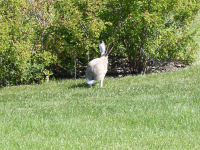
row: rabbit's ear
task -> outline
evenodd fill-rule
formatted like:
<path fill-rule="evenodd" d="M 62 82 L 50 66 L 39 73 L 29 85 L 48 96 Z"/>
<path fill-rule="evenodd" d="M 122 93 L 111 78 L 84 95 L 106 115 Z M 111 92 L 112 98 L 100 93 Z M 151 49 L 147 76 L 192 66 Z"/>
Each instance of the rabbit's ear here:
<path fill-rule="evenodd" d="M 106 51 L 106 52 L 107 57 L 110 53 L 114 45 L 115 44 L 111 43 Z"/>

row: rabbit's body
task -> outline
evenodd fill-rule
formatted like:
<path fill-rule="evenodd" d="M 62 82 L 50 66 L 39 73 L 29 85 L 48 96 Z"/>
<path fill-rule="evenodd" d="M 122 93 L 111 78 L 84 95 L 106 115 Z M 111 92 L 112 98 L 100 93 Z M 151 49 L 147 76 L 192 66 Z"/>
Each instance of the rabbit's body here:
<path fill-rule="evenodd" d="M 91 85 L 93 84 L 97 81 L 101 81 L 101 87 L 103 87 L 103 81 L 107 72 L 108 68 L 108 56 L 105 52 L 105 45 L 103 41 L 100 45 L 101 55 L 101 57 L 99 58 L 94 59 L 89 62 L 87 67 L 86 72 L 87 84 Z"/>
<path fill-rule="evenodd" d="M 96 81 L 103 80 L 107 72 L 108 64 L 108 56 L 102 56 L 102 57 L 94 59 L 88 63 L 88 65 L 86 71 L 86 78 L 89 80 L 94 80 Z"/>

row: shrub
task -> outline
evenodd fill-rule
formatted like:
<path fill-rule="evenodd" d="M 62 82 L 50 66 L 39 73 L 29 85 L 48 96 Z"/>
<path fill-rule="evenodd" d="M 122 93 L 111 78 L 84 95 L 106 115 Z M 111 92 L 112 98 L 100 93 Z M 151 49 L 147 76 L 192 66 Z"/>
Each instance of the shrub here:
<path fill-rule="evenodd" d="M 23 84 L 27 84 L 35 82 L 41 82 L 45 80 L 49 80 L 49 77 L 59 72 L 59 76 L 75 76 L 84 74 L 85 67 L 88 61 L 99 55 L 98 44 L 101 39 L 105 40 L 107 45 L 114 41 L 114 49 L 111 55 L 127 57 L 129 66 L 133 73 L 141 73 L 145 69 L 147 61 L 156 60 L 183 60 L 187 62 L 192 62 L 197 51 L 196 43 L 193 41 L 192 34 L 188 32 L 189 25 L 198 11 L 200 5 L 197 1 L 179 0 L 140 0 L 136 1 L 124 0 L 107 0 L 103 1 L 99 0 L 93 1 L 84 0 L 80 1 L 68 0 L 69 1 L 62 0 L 58 1 L 48 0 L 39 1 L 29 0 L 5 0 L 0 2 L 0 72 L 0 86 Z"/>
<path fill-rule="evenodd" d="M 136 1 L 122 0 L 117 1 L 113 0 L 108 2 L 108 6 L 102 17 L 106 21 L 112 22 L 112 26 L 106 28 L 105 35 L 109 37 L 109 38 L 113 38 L 116 43 L 116 48 L 121 55 L 126 55 L 129 59 L 130 67 L 133 73 L 140 73 L 144 71 L 146 62 L 152 60 L 175 60 L 173 59 L 183 60 L 187 62 L 191 62 L 194 58 L 194 54 L 197 52 L 197 48 L 196 44 L 193 40 L 192 35 L 188 33 L 189 26 L 191 22 L 194 18 L 199 9 L 199 2 L 195 1 L 181 0 L 160 0 L 162 1 L 154 0 L 140 0 Z"/>
<path fill-rule="evenodd" d="M 34 82 L 41 82 L 45 77 L 45 72 L 44 74 L 45 69 L 49 67 L 49 66 L 56 58 L 50 53 L 42 49 L 41 42 L 37 37 L 37 31 L 36 33 L 38 27 L 36 23 L 28 14 L 28 8 L 25 4 L 23 0 L 18 1 L 6 0 L 0 2 L 1 13 L 0 32 L 1 35 L 0 40 L 1 44 L 0 45 L 0 85 L 3 86 L 7 85 L 26 84 Z"/>

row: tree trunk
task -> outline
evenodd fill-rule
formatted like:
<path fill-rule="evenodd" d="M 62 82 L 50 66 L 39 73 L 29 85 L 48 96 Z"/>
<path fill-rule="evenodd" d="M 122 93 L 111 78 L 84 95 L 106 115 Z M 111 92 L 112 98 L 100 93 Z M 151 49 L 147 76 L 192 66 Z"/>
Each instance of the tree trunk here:
<path fill-rule="evenodd" d="M 74 57 L 74 79 L 77 79 L 77 64 L 76 57 Z"/>

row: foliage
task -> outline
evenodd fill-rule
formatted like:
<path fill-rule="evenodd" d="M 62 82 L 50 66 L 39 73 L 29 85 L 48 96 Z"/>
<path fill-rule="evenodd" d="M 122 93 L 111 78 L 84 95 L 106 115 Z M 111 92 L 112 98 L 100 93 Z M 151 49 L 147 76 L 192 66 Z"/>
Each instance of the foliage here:
<path fill-rule="evenodd" d="M 82 75 L 78 73 L 84 71 L 88 61 L 99 55 L 98 48 L 99 39 L 105 40 L 107 45 L 114 41 L 114 50 L 111 55 L 116 55 L 128 57 L 129 63 L 133 73 L 139 73 L 144 71 L 146 63 L 150 61 L 165 59 L 177 59 L 191 62 L 197 49 L 191 35 L 194 33 L 188 33 L 188 28 L 195 15 L 199 9 L 199 3 L 195 1 L 181 0 L 170 0 L 166 1 L 150 0 L 139 0 L 135 1 L 123 0 L 84 0 L 80 1 L 68 0 L 69 1 L 62 0 L 58 1 L 48 0 L 19 0 L 17 1 L 11 0 L 0 1 L 0 71 L 0 85 L 6 85 L 25 84 L 35 82 L 41 82 L 46 79 L 48 80 L 50 76 L 73 76 Z"/>
<path fill-rule="evenodd" d="M 1 10 L 1 20 L 0 25 L 1 27 L 0 32 L 2 36 L 0 38 L 1 43 L 0 52 L 1 63 L 0 64 L 0 73 L 1 81 L 0 85 L 5 85 L 12 84 L 10 85 L 19 84 L 24 84 L 34 82 L 40 82 L 45 78 L 44 74 L 45 68 L 47 68 L 55 59 L 50 52 L 46 51 L 42 48 L 42 43 L 37 32 L 38 28 L 37 22 L 35 22 L 33 17 L 29 16 L 29 8 L 28 4 L 21 0 L 19 1 L 6 0 L 0 2 Z"/>
<path fill-rule="evenodd" d="M 116 43 L 118 49 L 122 47 L 121 55 L 126 55 L 129 59 L 130 67 L 133 73 L 141 73 L 145 68 L 145 63 L 148 61 L 152 61 L 164 59 L 176 59 L 188 61 L 192 60 L 197 49 L 196 45 L 192 38 L 192 33 L 188 34 L 188 28 L 193 18 L 197 12 L 199 7 L 199 3 L 195 1 L 179 0 L 170 0 L 166 1 L 164 0 L 160 1 L 156 0 L 139 0 L 137 1 L 119 0 L 109 2 L 109 4 L 106 10 L 107 15 L 103 18 L 112 22 L 112 27 L 107 28 L 106 34 L 109 33 L 108 37 L 112 37 Z"/>

